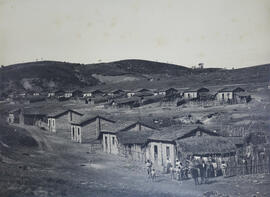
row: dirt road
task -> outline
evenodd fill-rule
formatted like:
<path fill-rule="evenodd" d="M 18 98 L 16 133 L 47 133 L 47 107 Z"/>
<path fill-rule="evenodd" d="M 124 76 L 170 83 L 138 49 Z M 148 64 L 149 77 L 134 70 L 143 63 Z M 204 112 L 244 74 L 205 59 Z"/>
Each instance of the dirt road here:
<path fill-rule="evenodd" d="M 150 181 L 146 176 L 146 171 L 143 164 L 113 155 L 109 155 L 101 152 L 89 153 L 89 146 L 75 143 L 61 137 L 33 127 L 25 127 L 38 142 L 40 146 L 39 150 L 25 149 L 17 150 L 10 156 L 11 160 L 8 162 L 1 163 L 1 171 L 0 186 L 1 196 L 20 197 L 29 197 L 36 196 L 41 197 L 50 196 L 87 197 L 92 196 L 96 197 L 123 196 L 134 197 L 152 196 L 159 197 L 163 196 L 167 197 L 176 196 L 203 196 L 206 192 L 214 194 L 214 196 L 222 195 L 239 196 L 250 196 L 254 195 L 261 196 L 270 196 L 270 192 L 267 186 L 270 184 L 270 176 L 266 175 L 225 178 L 222 177 L 211 180 L 211 184 L 195 186 L 191 179 L 180 184 L 178 181 L 171 181 L 168 175 L 159 173 L 156 182 Z"/>

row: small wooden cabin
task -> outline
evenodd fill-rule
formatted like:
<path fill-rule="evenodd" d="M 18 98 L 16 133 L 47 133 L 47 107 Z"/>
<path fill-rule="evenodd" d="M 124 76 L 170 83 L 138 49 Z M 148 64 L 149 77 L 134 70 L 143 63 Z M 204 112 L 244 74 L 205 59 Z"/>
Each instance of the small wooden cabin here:
<path fill-rule="evenodd" d="M 246 91 L 242 88 L 238 87 L 226 87 L 218 91 L 217 96 L 216 94 L 216 98 L 219 102 L 226 103 L 234 103 L 236 100 L 236 94 L 241 92 L 245 92 Z"/>
<path fill-rule="evenodd" d="M 176 145 L 176 140 L 178 140 L 186 138 L 191 138 L 195 136 L 219 136 L 218 134 L 212 131 L 200 126 L 196 125 L 190 125 L 192 126 L 187 126 L 180 128 L 174 127 L 166 128 L 158 132 L 156 132 L 151 136 L 148 139 L 146 153 L 146 158 L 152 161 L 154 165 L 158 168 L 162 168 L 167 165 L 166 161 L 169 159 L 170 160 L 172 165 L 175 166 L 175 162 L 177 158 L 180 159 L 177 154 Z"/>
<path fill-rule="evenodd" d="M 70 130 L 71 134 L 71 140 L 76 142 L 83 143 L 90 143 L 97 140 L 101 138 L 101 132 L 104 130 L 108 130 L 108 128 L 115 123 L 115 121 L 98 115 L 97 116 L 85 115 L 75 122 L 74 120 L 71 124 Z"/>
<path fill-rule="evenodd" d="M 133 151 L 137 150 L 140 154 L 144 153 L 139 151 L 138 150 L 141 150 L 140 147 L 144 143 L 138 143 L 147 139 L 146 135 L 149 136 L 153 133 L 151 132 L 157 129 L 146 123 L 144 123 L 140 121 L 135 122 L 133 121 L 118 121 L 113 127 L 106 131 L 102 131 L 103 135 L 103 148 L 104 152 L 110 153 L 113 154 L 120 154 L 129 157 L 133 157 L 134 159 Z M 133 143 L 137 140 L 135 144 L 130 144 L 131 140 L 133 140 Z M 138 156 L 137 152 L 136 155 Z"/>
<path fill-rule="evenodd" d="M 60 110 L 49 114 L 47 115 L 48 121 L 48 125 L 49 131 L 54 132 L 58 132 L 63 131 L 67 133 L 69 133 L 70 127 L 70 123 L 79 119 L 83 114 L 73 110 L 69 109 L 63 109 L 65 110 Z"/>
<path fill-rule="evenodd" d="M 14 109 L 8 112 L 8 113 L 7 121 L 9 124 L 20 123 L 20 119 L 19 116 L 21 111 L 22 110 L 17 108 L 15 109 Z"/>
<path fill-rule="evenodd" d="M 200 95 L 202 95 L 210 91 L 209 90 L 209 89 L 202 87 L 203 88 L 195 89 L 189 89 L 184 91 L 183 94 L 184 99 L 199 99 L 200 97 Z"/>
<path fill-rule="evenodd" d="M 137 97 L 130 97 L 132 98 L 127 98 L 115 99 L 111 101 L 111 105 L 116 107 L 123 108 L 121 107 L 131 108 L 139 106 L 141 102 L 141 98 Z"/>

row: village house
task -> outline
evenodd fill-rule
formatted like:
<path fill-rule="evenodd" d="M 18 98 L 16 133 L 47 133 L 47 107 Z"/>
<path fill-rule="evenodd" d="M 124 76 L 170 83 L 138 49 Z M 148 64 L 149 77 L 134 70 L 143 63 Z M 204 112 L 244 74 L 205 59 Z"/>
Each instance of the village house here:
<path fill-rule="evenodd" d="M 217 92 L 216 98 L 219 102 L 226 103 L 232 103 L 236 102 L 236 98 L 237 96 L 235 95 L 241 93 L 239 92 L 244 92 L 246 91 L 242 88 L 238 87 L 226 87 L 222 89 Z"/>
<path fill-rule="evenodd" d="M 19 117 L 20 113 L 20 109 L 16 108 L 17 109 L 14 109 L 8 112 L 7 122 L 10 124 L 19 123 L 20 119 Z"/>
<path fill-rule="evenodd" d="M 234 157 L 236 154 L 236 147 L 234 143 L 228 138 L 219 136 L 214 136 L 210 135 L 206 136 L 201 136 L 195 135 L 197 136 L 181 139 L 176 140 L 177 156 L 181 161 L 183 161 L 187 158 L 201 158 L 205 160 L 209 158 L 214 158 L 219 165 L 223 161 L 227 161 L 230 157 Z"/>
<path fill-rule="evenodd" d="M 153 96 L 153 92 L 152 94 L 151 90 L 143 88 L 141 89 L 137 89 L 132 91 L 128 91 L 127 93 L 127 97 L 129 98 L 135 96 L 143 94 L 146 94 L 151 93 Z"/>
<path fill-rule="evenodd" d="M 80 90 L 73 90 L 72 95 L 72 97 L 76 98 L 80 98 L 83 97 L 83 92 Z"/>
<path fill-rule="evenodd" d="M 117 141 L 117 149 L 118 150 L 114 151 L 120 155 L 136 160 L 145 161 L 145 150 L 146 146 L 145 145 L 149 136 L 151 136 L 157 129 L 154 127 L 148 124 L 138 121 L 115 133 Z M 106 153 L 106 141 L 104 141 L 104 149 Z M 108 143 L 112 144 L 112 141 Z M 107 139 L 104 139 L 106 136 L 102 139 L 105 140 Z"/>
<path fill-rule="evenodd" d="M 48 128 L 50 132 L 60 132 L 65 133 L 65 132 L 69 134 L 70 128 L 70 122 L 78 120 L 81 116 L 82 118 L 83 114 L 73 110 L 69 109 L 64 109 L 51 113 L 47 115 L 48 123 Z"/>
<path fill-rule="evenodd" d="M 115 89 L 117 90 L 113 90 L 108 93 L 108 97 L 109 96 L 113 97 L 118 96 L 122 95 L 126 92 L 121 89 Z"/>
<path fill-rule="evenodd" d="M 120 121 L 115 122 L 115 124 L 110 125 L 110 127 L 105 130 L 102 131 L 102 139 L 103 151 L 107 153 L 113 154 L 117 154 L 119 153 L 118 146 L 118 141 L 116 135 L 116 133 L 122 131 L 122 130 L 135 123 L 132 121 L 124 121 L 118 120 Z"/>
<path fill-rule="evenodd" d="M 111 101 L 111 105 L 114 107 L 116 107 L 123 108 L 121 107 L 130 108 L 137 107 L 139 106 L 141 102 L 141 98 L 137 97 L 129 97 L 131 98 L 126 98 L 114 99 Z"/>
<path fill-rule="evenodd" d="M 47 94 L 47 97 L 50 98 L 55 97 L 56 90 L 49 90 Z"/>
<path fill-rule="evenodd" d="M 70 133 L 71 131 L 71 140 L 76 142 L 83 143 L 88 143 L 93 142 L 100 139 L 102 130 L 109 130 L 107 129 L 115 123 L 115 121 L 98 115 L 97 116 L 87 115 L 82 116 L 79 120 L 71 122 Z"/>
<path fill-rule="evenodd" d="M 19 118 L 19 122 L 20 124 L 31 125 L 36 125 L 40 123 L 38 122 L 46 122 L 47 120 L 46 115 L 47 115 L 45 110 L 41 110 L 40 108 L 35 107 L 30 107 L 28 108 L 24 108 L 20 110 Z"/>
<path fill-rule="evenodd" d="M 197 125 L 192 125 L 190 126 L 186 126 L 181 128 L 177 128 L 173 127 L 163 129 L 162 131 L 156 132 L 152 135 L 148 137 L 146 152 L 146 158 L 152 161 L 154 165 L 158 168 L 162 168 L 167 165 L 167 160 L 170 160 L 171 163 L 174 167 L 176 159 L 182 159 L 178 153 L 176 147 L 176 140 L 197 136 L 201 136 L 200 137 L 208 135 L 209 136 L 218 136 L 220 135 L 215 132 L 211 131 L 207 129 Z"/>
<path fill-rule="evenodd" d="M 202 95 L 206 93 L 207 92 L 209 92 L 209 89 L 202 87 L 204 88 L 194 89 L 189 89 L 184 91 L 183 94 L 184 99 L 199 99 L 200 97 L 200 95 Z"/>
<path fill-rule="evenodd" d="M 56 90 L 54 94 L 56 98 L 60 99 L 61 98 L 65 98 L 65 92 L 62 90 L 57 90 L 57 92 Z"/>
<path fill-rule="evenodd" d="M 65 99 L 66 98 L 69 98 L 73 96 L 73 90 L 66 90 L 64 94 Z"/>
<path fill-rule="evenodd" d="M 88 102 L 90 102 L 90 104 L 94 105 L 96 104 L 100 104 L 104 103 L 102 104 L 109 102 L 110 101 L 110 97 L 108 96 L 98 96 L 96 97 L 87 99 Z"/>
<path fill-rule="evenodd" d="M 82 95 L 84 97 L 88 97 L 103 96 L 104 94 L 104 92 L 98 89 L 94 90 L 83 90 Z"/>

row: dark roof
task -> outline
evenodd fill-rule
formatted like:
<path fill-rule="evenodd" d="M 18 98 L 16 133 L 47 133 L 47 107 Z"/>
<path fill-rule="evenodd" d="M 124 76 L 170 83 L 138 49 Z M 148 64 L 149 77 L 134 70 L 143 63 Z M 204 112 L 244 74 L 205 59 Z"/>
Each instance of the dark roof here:
<path fill-rule="evenodd" d="M 57 118 L 62 116 L 63 115 L 64 115 L 69 112 L 72 112 L 78 115 L 83 116 L 83 114 L 79 112 L 75 111 L 71 109 L 60 109 L 62 110 L 58 110 L 51 113 L 47 115 L 48 117 L 53 118 Z"/>
<path fill-rule="evenodd" d="M 132 128 L 133 128 L 138 124 L 142 126 L 146 127 L 150 129 L 156 130 L 157 128 L 152 124 L 147 123 L 142 121 L 138 121 L 134 122 L 126 127 L 127 128 L 121 129 L 124 130 L 128 130 Z"/>
<path fill-rule="evenodd" d="M 140 101 L 140 98 L 138 97 L 131 97 L 129 98 L 115 99 L 114 102 L 118 104 L 124 104 L 132 102 Z"/>
<path fill-rule="evenodd" d="M 178 151 L 183 151 L 183 152 L 195 155 L 217 154 L 232 153 L 236 152 L 236 147 L 234 143 L 229 139 L 225 137 L 209 136 L 204 136 L 200 137 L 194 137 L 176 140 L 177 148 Z"/>
<path fill-rule="evenodd" d="M 147 141 L 148 137 L 152 135 L 154 131 L 148 130 L 142 130 L 140 131 L 127 131 L 119 132 L 116 134 L 119 142 L 124 145 L 132 144 L 136 144 L 143 145 L 147 143 Z"/>
<path fill-rule="evenodd" d="M 47 115 L 56 111 L 65 110 L 67 110 L 64 107 L 52 105 L 53 106 L 47 105 L 44 106 L 28 107 L 23 108 L 22 111 L 23 114 L 34 115 Z"/>
<path fill-rule="evenodd" d="M 197 92 L 201 91 L 205 92 L 209 92 L 209 89 L 205 88 L 206 87 L 202 87 L 200 88 L 191 88 L 183 91 L 185 92 L 183 93 L 188 92 Z"/>
<path fill-rule="evenodd" d="M 123 130 L 129 126 L 135 123 L 133 122 L 135 121 L 125 121 L 119 120 L 115 122 L 115 124 L 110 125 L 110 128 L 106 130 L 103 130 L 100 132 L 105 133 L 110 133 L 114 134 L 122 130 Z"/>
<path fill-rule="evenodd" d="M 154 94 L 151 92 L 137 92 L 137 94 L 136 92 L 134 96 L 141 97 L 153 96 Z"/>
<path fill-rule="evenodd" d="M 178 139 L 181 139 L 187 137 L 193 132 L 195 132 L 199 130 L 210 135 L 216 136 L 220 135 L 219 134 L 211 130 L 205 128 L 201 126 L 195 125 L 188 125 L 181 128 L 173 126 L 173 127 L 164 128 L 164 129 L 158 132 L 156 132 L 151 136 L 149 138 L 150 141 L 160 141 L 173 142 Z"/>
<path fill-rule="evenodd" d="M 233 86 L 228 86 L 230 87 L 226 87 L 219 90 L 218 92 L 241 92 L 246 91 L 242 88 Z"/>
<path fill-rule="evenodd" d="M 113 123 L 115 123 L 115 121 L 102 116 L 96 115 L 89 115 L 87 114 L 83 116 L 79 119 L 80 120 L 74 121 L 70 124 L 76 125 L 83 126 L 93 122 L 98 118 L 102 119 L 103 120 Z"/>

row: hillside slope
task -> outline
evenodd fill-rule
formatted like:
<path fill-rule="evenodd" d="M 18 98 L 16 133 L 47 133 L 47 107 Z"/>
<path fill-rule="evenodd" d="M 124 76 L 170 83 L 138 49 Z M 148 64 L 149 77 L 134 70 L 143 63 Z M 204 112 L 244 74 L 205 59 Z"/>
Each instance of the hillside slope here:
<path fill-rule="evenodd" d="M 81 88 L 99 85 L 107 87 L 136 88 L 141 86 L 150 87 L 174 86 L 181 87 L 188 87 L 206 85 L 219 85 L 245 83 L 260 83 L 269 81 L 270 71 L 270 64 L 256 66 L 232 70 L 227 70 L 214 68 L 195 70 L 182 66 L 157 62 L 141 60 L 124 60 L 114 62 L 94 64 L 80 64 L 52 61 L 45 61 L 24 63 L 7 66 L 0 69 L 0 89 L 4 92 L 11 92 L 15 90 L 37 90 L 41 91 L 54 88 L 57 89 Z"/>

